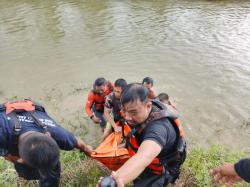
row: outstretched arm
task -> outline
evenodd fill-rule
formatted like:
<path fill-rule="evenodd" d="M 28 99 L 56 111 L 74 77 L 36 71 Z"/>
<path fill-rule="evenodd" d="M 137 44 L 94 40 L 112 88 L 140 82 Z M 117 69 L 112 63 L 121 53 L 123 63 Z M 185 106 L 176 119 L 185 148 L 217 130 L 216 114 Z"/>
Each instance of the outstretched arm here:
<path fill-rule="evenodd" d="M 145 140 L 141 145 L 138 150 L 138 152 L 125 163 L 116 173 L 116 177 L 121 183 L 126 184 L 132 181 L 140 175 L 145 169 L 153 160 L 160 152 L 162 148 L 161 147 L 159 144 L 151 140 Z"/>
<path fill-rule="evenodd" d="M 121 128 L 119 126 L 118 127 L 114 121 L 113 117 L 111 115 L 111 111 L 113 111 L 105 106 L 104 111 L 104 115 L 106 119 L 112 126 L 114 128 L 115 132 L 117 132 L 121 131 Z"/>
<path fill-rule="evenodd" d="M 224 165 L 214 169 L 210 170 L 210 173 L 213 177 L 215 181 L 216 182 L 220 184 L 224 184 L 228 187 L 231 187 L 233 183 L 234 183 L 241 180 L 241 179 L 236 172 L 234 164 L 228 163 Z"/>
<path fill-rule="evenodd" d="M 86 155 L 90 156 L 93 151 L 92 147 L 91 146 L 84 143 L 81 139 L 77 138 L 77 144 L 76 148 L 85 153 Z"/>

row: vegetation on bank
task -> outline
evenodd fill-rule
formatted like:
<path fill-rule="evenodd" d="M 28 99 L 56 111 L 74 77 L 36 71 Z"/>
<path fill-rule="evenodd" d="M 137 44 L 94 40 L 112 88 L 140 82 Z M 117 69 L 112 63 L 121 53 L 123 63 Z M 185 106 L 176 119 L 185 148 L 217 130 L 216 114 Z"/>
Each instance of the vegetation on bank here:
<path fill-rule="evenodd" d="M 237 162 L 240 158 L 249 157 L 248 153 L 233 151 L 218 145 L 213 145 L 208 149 L 201 148 L 196 146 L 192 147 L 188 144 L 188 156 L 182 168 L 180 179 L 177 181 L 175 186 L 180 187 L 194 187 L 198 186 L 200 187 L 215 186 L 209 174 L 210 169 L 227 162 Z M 61 186 L 79 186 L 94 187 L 97 182 L 99 177 L 107 175 L 111 172 L 99 163 L 87 157 L 82 153 L 76 150 L 74 151 L 61 151 L 61 158 L 62 171 L 61 176 Z M 48 112 L 57 122 L 76 135 L 82 138 L 84 137 L 93 136 L 92 131 L 96 132 L 99 128 L 92 125 L 88 117 L 82 117 L 82 106 L 80 105 L 73 109 L 68 106 L 61 105 L 59 101 L 62 100 L 62 93 L 55 89 L 55 93 L 50 90 L 45 98 L 41 99 L 43 104 L 49 112 Z M 38 181 L 30 181 L 28 182 L 18 177 L 12 163 L 9 162 L 0 157 L 0 186 L 38 186 Z M 73 101 L 78 95 L 82 95 L 83 90 L 75 90 L 75 92 L 69 95 L 69 102 L 71 97 Z M 242 182 L 234 186 L 250 187 L 247 183 Z M 97 145 L 99 141 L 92 138 L 91 144 Z M 10 100 L 16 100 L 21 98 L 14 97 Z M 249 122 L 244 123 L 244 125 L 248 126 Z M 89 140 L 86 142 L 90 143 Z M 64 114 L 63 116 L 59 114 Z"/>
<path fill-rule="evenodd" d="M 205 149 L 196 147 L 189 150 L 188 156 L 182 168 L 182 173 L 179 180 L 176 182 L 176 186 L 185 186 L 192 187 L 199 186 L 203 187 L 208 186 L 214 186 L 212 179 L 209 175 L 209 169 L 213 168 L 222 164 L 226 162 L 235 162 L 242 158 L 247 156 L 247 154 L 242 152 L 233 152 L 221 146 L 213 145 L 209 149 Z M 98 180 L 99 176 L 104 175 L 108 175 L 110 171 L 100 164 L 95 161 L 88 158 L 82 153 L 75 151 L 62 151 L 61 156 L 62 169 L 61 186 L 86 186 L 90 187 L 94 186 Z M 38 182 L 28 182 L 17 177 L 17 176 L 12 164 L 8 162 L 3 159 L 0 159 L 0 186 L 38 186 Z M 246 183 L 243 182 L 236 185 L 237 186 L 250 186 Z"/>
<path fill-rule="evenodd" d="M 213 145 L 208 149 L 201 148 L 199 147 L 195 147 L 189 151 L 187 158 L 183 166 L 182 173 L 179 181 L 178 182 L 178 186 L 188 186 L 192 187 L 197 186 L 205 187 L 210 186 L 215 186 L 212 179 L 209 174 L 210 169 L 228 162 L 230 163 L 234 163 L 238 161 L 240 159 L 248 156 L 247 153 L 242 152 L 238 152 L 230 150 L 222 146 L 214 145 Z M 242 183 L 238 183 L 234 186 L 243 186 L 247 187 L 248 186 L 250 187 L 247 183 L 243 182 Z"/>

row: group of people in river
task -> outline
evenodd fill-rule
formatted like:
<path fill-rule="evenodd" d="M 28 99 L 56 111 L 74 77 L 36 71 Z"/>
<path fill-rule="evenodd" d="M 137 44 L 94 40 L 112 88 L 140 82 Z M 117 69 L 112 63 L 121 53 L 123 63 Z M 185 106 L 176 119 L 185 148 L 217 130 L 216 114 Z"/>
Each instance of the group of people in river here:
<path fill-rule="evenodd" d="M 122 133 L 124 140 L 124 146 L 128 151 L 130 157 L 118 170 L 112 172 L 111 177 L 116 186 L 123 187 L 132 181 L 134 187 L 144 187 L 148 186 L 157 187 L 163 187 L 170 183 L 174 183 L 179 176 L 181 166 L 185 160 L 186 156 L 186 143 L 183 129 L 181 125 L 176 107 L 170 99 L 167 93 L 155 94 L 153 78 L 145 77 L 141 83 L 132 83 L 128 84 L 126 80 L 122 78 L 117 79 L 114 83 L 101 77 L 96 79 L 91 90 L 89 91 L 85 108 L 87 114 L 94 124 L 98 124 L 102 130 L 103 134 L 100 141 L 104 141 L 111 133 Z M 60 149 L 66 150 L 78 149 L 90 157 L 94 151 L 91 146 L 87 144 L 59 125 L 47 114 L 43 106 L 31 100 L 20 101 L 7 102 L 0 106 L 0 155 L 12 162 L 19 176 L 29 180 L 38 180 L 41 187 L 53 187 L 59 186 L 61 169 L 60 164 Z M 217 183 L 224 183 L 229 186 L 238 181 L 243 180 L 250 182 L 250 159 L 243 159 L 235 164 L 227 164 L 209 171 Z M 101 186 L 104 178 L 100 178 L 97 186 Z M 124 130 L 126 126 L 129 130 L 125 135 Z"/>
<path fill-rule="evenodd" d="M 92 88 L 88 94 L 86 103 L 85 108 L 86 113 L 89 117 L 95 124 L 99 124 L 101 128 L 104 133 L 102 140 L 104 140 L 112 131 L 119 132 L 121 131 L 121 126 L 117 126 L 117 122 L 121 121 L 123 118 L 121 107 L 121 94 L 123 90 L 127 85 L 127 81 L 121 78 L 112 83 L 104 78 L 97 78 L 94 83 Z M 148 99 L 152 100 L 156 99 L 160 101 L 173 109 L 176 109 L 175 105 L 170 101 L 168 94 L 164 93 L 160 93 L 157 97 L 153 85 L 154 87 L 154 82 L 152 78 L 146 76 L 142 81 L 142 85 L 147 89 L 148 93 Z"/>

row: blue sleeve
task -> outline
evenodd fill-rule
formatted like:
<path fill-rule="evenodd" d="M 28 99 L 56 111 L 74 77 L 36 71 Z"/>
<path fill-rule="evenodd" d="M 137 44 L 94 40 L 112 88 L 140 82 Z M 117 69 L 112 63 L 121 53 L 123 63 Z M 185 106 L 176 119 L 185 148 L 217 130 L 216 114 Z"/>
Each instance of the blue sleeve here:
<path fill-rule="evenodd" d="M 67 150 L 71 150 L 75 148 L 76 148 L 77 142 L 77 141 L 74 135 L 56 123 L 47 113 L 41 112 L 38 111 L 37 113 L 39 116 L 40 118 L 38 119 L 43 121 L 41 122 L 48 126 L 48 131 L 50 132 L 51 136 L 57 143 L 60 148 L 60 149 Z"/>
<path fill-rule="evenodd" d="M 13 131 L 12 127 L 9 123 L 7 119 L 7 115 L 6 117 L 5 112 L 0 112 L 0 148 L 6 148 L 9 144 L 12 139 L 12 135 Z"/>
<path fill-rule="evenodd" d="M 59 126 L 55 126 L 53 127 L 49 127 L 49 129 L 48 129 L 51 134 L 52 137 L 57 143 L 60 148 L 60 149 L 67 150 L 71 150 L 75 148 L 76 148 L 77 144 L 77 140 L 74 135 L 63 128 Z"/>
<path fill-rule="evenodd" d="M 237 163 L 235 165 L 235 169 L 237 174 L 244 180 L 249 183 L 250 183 L 250 159 L 243 159 L 241 160 Z"/>

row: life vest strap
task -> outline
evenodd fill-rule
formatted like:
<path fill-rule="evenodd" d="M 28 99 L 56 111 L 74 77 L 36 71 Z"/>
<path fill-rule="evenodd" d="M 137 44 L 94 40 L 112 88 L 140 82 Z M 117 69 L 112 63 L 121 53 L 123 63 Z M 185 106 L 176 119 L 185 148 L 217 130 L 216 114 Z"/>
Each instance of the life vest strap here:
<path fill-rule="evenodd" d="M 15 111 L 10 112 L 12 113 L 7 114 L 7 115 L 10 119 L 14 127 L 13 131 L 15 136 L 19 136 L 20 135 L 21 127 L 22 127 L 20 122 Z"/>
<path fill-rule="evenodd" d="M 22 128 L 22 126 L 18 118 L 17 114 L 23 112 L 28 112 L 32 118 L 35 124 L 42 128 L 44 131 L 44 133 L 48 133 L 47 126 L 40 121 L 38 115 L 37 116 L 37 111 L 44 112 L 46 112 L 44 108 L 44 107 L 39 104 L 28 99 L 26 99 L 22 101 L 9 102 L 0 105 L 0 112 L 3 111 L 5 111 L 7 116 L 10 118 L 12 123 L 14 127 L 14 132 L 15 136 L 19 136 Z"/>

